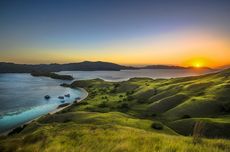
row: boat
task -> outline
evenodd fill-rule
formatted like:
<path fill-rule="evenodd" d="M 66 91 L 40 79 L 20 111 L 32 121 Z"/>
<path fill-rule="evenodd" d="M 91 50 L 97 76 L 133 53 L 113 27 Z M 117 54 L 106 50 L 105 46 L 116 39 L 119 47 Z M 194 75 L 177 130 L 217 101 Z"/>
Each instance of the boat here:
<path fill-rule="evenodd" d="M 61 99 L 64 99 L 64 96 L 60 96 L 57 98 Z"/>
<path fill-rule="evenodd" d="M 44 96 L 44 98 L 48 100 L 49 98 L 50 100 L 50 96 L 48 95 Z"/>
<path fill-rule="evenodd" d="M 59 102 L 63 103 L 66 102 L 64 101 L 66 100 L 63 100 Z"/>
<path fill-rule="evenodd" d="M 63 95 L 66 97 L 70 97 L 70 94 L 65 94 L 67 95 Z"/>

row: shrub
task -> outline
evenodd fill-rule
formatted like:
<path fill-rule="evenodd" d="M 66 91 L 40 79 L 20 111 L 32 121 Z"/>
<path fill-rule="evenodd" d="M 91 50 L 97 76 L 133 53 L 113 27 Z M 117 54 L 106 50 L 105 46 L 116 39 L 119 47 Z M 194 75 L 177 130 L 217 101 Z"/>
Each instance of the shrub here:
<path fill-rule="evenodd" d="M 101 99 L 108 100 L 108 97 L 106 96 L 102 96 Z"/>
<path fill-rule="evenodd" d="M 110 93 L 117 93 L 115 92 L 117 91 L 115 87 L 114 89 L 110 90 Z"/>
<path fill-rule="evenodd" d="M 180 118 L 182 119 L 186 119 L 191 118 L 191 116 L 186 114 L 187 115 L 184 115 Z"/>
<path fill-rule="evenodd" d="M 129 101 L 133 100 L 134 99 L 133 96 L 128 96 L 127 99 Z"/>
<path fill-rule="evenodd" d="M 118 108 L 123 109 L 129 109 L 129 104 L 127 103 L 123 103 L 119 105 L 118 104 Z"/>
<path fill-rule="evenodd" d="M 114 88 L 116 88 L 120 86 L 120 83 L 115 83 L 114 86 Z"/>
<path fill-rule="evenodd" d="M 126 93 L 127 97 L 129 95 L 131 95 L 135 92 L 133 91 L 127 91 Z"/>
<path fill-rule="evenodd" d="M 104 101 L 102 102 L 98 105 L 98 107 L 103 108 L 107 107 L 108 106 L 106 102 Z"/>
<path fill-rule="evenodd" d="M 88 102 L 84 101 L 80 101 L 82 102 L 78 102 L 78 105 L 88 105 Z"/>
<path fill-rule="evenodd" d="M 67 123 L 73 121 L 69 118 L 68 118 L 64 120 L 63 119 L 63 123 Z"/>
<path fill-rule="evenodd" d="M 230 102 L 224 102 L 221 106 L 223 112 L 230 112 Z"/>
<path fill-rule="evenodd" d="M 153 117 L 156 117 L 157 115 L 158 114 L 154 113 L 150 115 Z"/>
<path fill-rule="evenodd" d="M 98 93 L 96 91 L 92 91 L 91 94 L 96 95 Z"/>
<path fill-rule="evenodd" d="M 163 125 L 162 124 L 157 122 L 153 122 L 151 126 L 152 128 L 158 130 L 162 130 L 163 129 Z"/>
<path fill-rule="evenodd" d="M 145 103 L 146 100 L 144 100 L 140 98 L 140 99 L 137 100 L 137 102 L 141 104 Z"/>
<path fill-rule="evenodd" d="M 108 91 L 106 89 L 102 88 L 100 88 L 99 91 L 103 93 L 106 93 Z"/>

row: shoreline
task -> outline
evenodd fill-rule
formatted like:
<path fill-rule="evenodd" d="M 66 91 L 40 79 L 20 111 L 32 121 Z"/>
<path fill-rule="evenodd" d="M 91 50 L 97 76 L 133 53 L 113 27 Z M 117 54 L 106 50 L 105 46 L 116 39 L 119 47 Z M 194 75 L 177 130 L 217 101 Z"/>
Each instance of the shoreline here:
<path fill-rule="evenodd" d="M 8 134 L 16 128 L 20 126 L 22 126 L 27 125 L 36 120 L 37 120 L 42 117 L 48 114 L 52 115 L 63 110 L 68 107 L 72 106 L 73 105 L 75 101 L 74 101 L 68 105 L 64 107 L 58 108 L 58 107 L 54 110 L 48 113 L 33 119 L 24 123 L 23 123 L 20 125 L 4 132 L 2 133 L 0 133 L 0 136 L 8 136 Z M 84 94 L 80 97 L 82 98 L 78 100 L 78 103 L 82 101 L 88 97 L 88 93 L 84 88 L 80 88 L 81 87 L 77 88 L 74 88 L 79 90 Z"/>
<path fill-rule="evenodd" d="M 49 114 L 53 115 L 54 114 L 60 111 L 61 111 L 66 108 L 69 107 L 74 104 L 74 100 L 72 103 L 64 107 L 58 108 L 55 109 L 55 110 L 48 113 Z M 76 88 L 83 92 L 83 97 L 80 97 L 82 98 L 78 100 L 78 103 L 87 98 L 88 96 L 88 92 L 83 88 Z"/>

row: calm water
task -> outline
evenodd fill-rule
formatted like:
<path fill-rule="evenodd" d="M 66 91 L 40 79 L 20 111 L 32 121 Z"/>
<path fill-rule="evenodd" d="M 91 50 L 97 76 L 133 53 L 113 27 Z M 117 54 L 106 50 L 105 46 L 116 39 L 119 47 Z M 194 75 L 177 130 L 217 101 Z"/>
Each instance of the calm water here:
<path fill-rule="evenodd" d="M 70 94 L 70 98 L 65 98 L 65 102 L 72 102 L 74 98 L 82 96 L 82 92 L 79 90 L 75 90 L 58 86 L 65 81 L 52 79 L 43 77 L 33 77 L 28 74 L 0 74 L 0 133 L 6 131 L 24 123 L 38 117 L 48 113 L 56 109 L 59 104 L 61 104 L 60 99 L 57 98 L 58 96 L 66 94 Z M 68 74 L 72 75 L 75 79 L 80 80 L 87 79 L 100 78 L 109 81 L 121 81 L 126 80 L 133 77 L 141 77 L 162 78 L 183 77 L 188 76 L 192 76 L 204 74 L 212 72 L 213 71 L 202 71 L 180 70 L 124 70 L 120 71 L 63 71 L 58 73 L 63 74 Z M 50 95 L 51 99 L 45 101 L 44 97 L 46 94 Z M 70 83 L 69 80 L 65 82 Z"/>
<path fill-rule="evenodd" d="M 71 75 L 76 79 L 80 80 L 89 79 L 99 78 L 103 79 L 107 81 L 122 81 L 127 80 L 134 77 L 142 77 L 159 78 L 173 78 L 178 77 L 195 76 L 210 73 L 215 71 L 211 70 L 194 70 L 168 69 L 142 69 L 140 70 L 131 70 L 111 71 L 67 71 L 57 72 L 60 74 L 66 74 Z"/>
<path fill-rule="evenodd" d="M 56 97 L 60 96 L 64 96 L 66 94 L 70 94 L 70 98 L 65 98 L 64 101 L 67 102 L 72 102 L 76 97 L 80 97 L 82 94 L 80 90 L 76 90 L 68 88 L 60 87 L 59 84 L 65 81 L 58 80 L 42 77 L 33 77 L 28 74 L 0 74 L 0 133 L 38 117 L 56 109 L 58 105 L 61 105 L 61 100 Z M 44 100 L 44 96 L 48 94 L 52 97 L 48 100 Z"/>

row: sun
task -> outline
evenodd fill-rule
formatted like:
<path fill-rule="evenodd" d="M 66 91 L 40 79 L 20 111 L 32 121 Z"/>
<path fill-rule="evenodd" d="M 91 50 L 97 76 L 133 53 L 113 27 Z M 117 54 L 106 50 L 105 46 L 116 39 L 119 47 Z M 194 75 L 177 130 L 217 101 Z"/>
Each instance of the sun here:
<path fill-rule="evenodd" d="M 184 62 L 184 66 L 189 67 L 196 69 L 202 69 L 210 66 L 214 64 L 215 63 L 211 60 L 207 58 L 203 57 L 195 57 L 191 58 L 187 60 Z"/>
<path fill-rule="evenodd" d="M 199 63 L 195 63 L 194 67 L 199 68 L 201 67 L 201 64 Z"/>
<path fill-rule="evenodd" d="M 198 68 L 202 68 L 204 66 L 203 62 L 199 61 L 194 61 L 192 65 L 193 67 Z"/>

